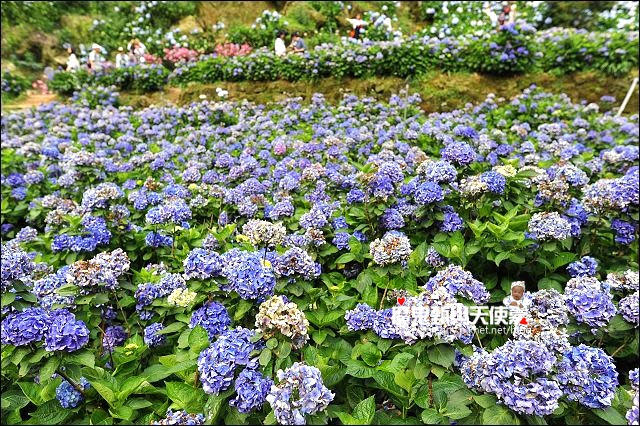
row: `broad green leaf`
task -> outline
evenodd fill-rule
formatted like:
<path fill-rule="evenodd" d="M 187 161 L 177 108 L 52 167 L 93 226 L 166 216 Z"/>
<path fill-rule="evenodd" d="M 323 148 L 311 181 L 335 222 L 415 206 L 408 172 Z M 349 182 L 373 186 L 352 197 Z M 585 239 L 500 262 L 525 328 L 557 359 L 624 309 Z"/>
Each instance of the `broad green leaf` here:
<path fill-rule="evenodd" d="M 519 420 L 509 409 L 502 405 L 493 405 L 485 410 L 482 416 L 483 424 L 488 425 L 508 425 L 519 424 Z"/>
<path fill-rule="evenodd" d="M 455 355 L 454 350 L 450 345 L 446 344 L 440 344 L 428 349 L 428 357 L 430 361 L 434 363 L 442 366 L 448 369 L 453 363 Z"/>
<path fill-rule="evenodd" d="M 592 409 L 593 412 L 599 417 L 604 420 L 608 423 L 614 425 L 623 425 L 627 424 L 625 417 L 620 413 L 612 407 L 609 407 L 605 409 Z"/>
<path fill-rule="evenodd" d="M 366 399 L 362 401 L 355 406 L 352 415 L 363 423 L 359 424 L 365 424 L 367 425 L 372 423 L 375 414 L 375 410 L 376 406 L 374 396 L 371 396 Z"/>
<path fill-rule="evenodd" d="M 208 335 L 206 330 L 202 326 L 198 325 L 199 326 L 194 327 L 189 335 L 189 347 L 191 352 L 196 353 L 200 353 L 204 349 L 208 347 L 210 343 Z"/>
<path fill-rule="evenodd" d="M 55 355 L 48 358 L 44 365 L 40 370 L 40 382 L 44 382 L 49 379 L 56 370 L 60 363 L 60 359 Z"/>

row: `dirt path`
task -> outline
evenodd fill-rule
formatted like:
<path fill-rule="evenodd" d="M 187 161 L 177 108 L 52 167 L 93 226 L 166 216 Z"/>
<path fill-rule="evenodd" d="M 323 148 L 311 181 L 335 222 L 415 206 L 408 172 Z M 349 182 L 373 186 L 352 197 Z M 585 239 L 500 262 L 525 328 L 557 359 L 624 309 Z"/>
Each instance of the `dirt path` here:
<path fill-rule="evenodd" d="M 8 111 L 13 111 L 17 110 L 28 109 L 34 107 L 57 100 L 56 94 L 45 94 L 33 93 L 30 90 L 25 98 L 21 99 L 14 103 L 4 104 L 2 105 L 2 109 Z"/>

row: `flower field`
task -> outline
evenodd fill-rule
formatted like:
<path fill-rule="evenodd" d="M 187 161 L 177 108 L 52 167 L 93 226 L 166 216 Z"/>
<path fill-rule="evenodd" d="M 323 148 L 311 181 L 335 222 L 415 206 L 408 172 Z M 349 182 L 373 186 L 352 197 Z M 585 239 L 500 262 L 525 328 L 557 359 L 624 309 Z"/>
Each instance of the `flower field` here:
<path fill-rule="evenodd" d="M 532 87 L 512 100 L 494 98 L 451 112 L 426 115 L 418 108 L 419 96 L 401 93 L 384 102 L 347 95 L 339 105 L 329 105 L 319 93 L 306 105 L 298 99 L 263 106 L 244 102 L 202 102 L 183 107 L 115 108 L 113 88 L 76 96 L 73 104 L 54 103 L 2 116 L 2 325 L 2 422 L 9 424 L 259 424 L 451 424 L 638 424 L 638 115 L 617 118 L 611 110 L 615 99 L 603 98 L 600 104 L 573 104 L 567 95 L 546 93 Z M 525 320 L 504 331 L 484 310 L 496 312 L 515 285 L 523 287 L 531 303 Z"/>

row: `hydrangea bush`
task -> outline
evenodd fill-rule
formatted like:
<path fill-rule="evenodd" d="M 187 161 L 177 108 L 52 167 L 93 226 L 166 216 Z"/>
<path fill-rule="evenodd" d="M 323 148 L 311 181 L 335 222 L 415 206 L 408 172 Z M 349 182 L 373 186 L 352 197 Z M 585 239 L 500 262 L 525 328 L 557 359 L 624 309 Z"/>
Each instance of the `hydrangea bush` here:
<path fill-rule="evenodd" d="M 510 101 L 490 96 L 483 102 L 447 113 L 423 114 L 418 95 L 396 94 L 385 102 L 348 95 L 335 106 L 316 93 L 308 105 L 295 98 L 263 106 L 244 102 L 201 102 L 182 107 L 168 106 L 144 108 L 54 103 L 2 116 L 1 233 L 1 311 L 2 423 L 243 424 L 448 424 L 453 422 L 479 424 L 632 424 L 638 420 L 638 115 L 617 117 L 594 104 L 573 103 L 567 95 L 546 93 L 532 87 Z M 527 316 L 501 331 L 476 316 L 482 306 L 501 307 L 514 282 L 526 288 Z"/>

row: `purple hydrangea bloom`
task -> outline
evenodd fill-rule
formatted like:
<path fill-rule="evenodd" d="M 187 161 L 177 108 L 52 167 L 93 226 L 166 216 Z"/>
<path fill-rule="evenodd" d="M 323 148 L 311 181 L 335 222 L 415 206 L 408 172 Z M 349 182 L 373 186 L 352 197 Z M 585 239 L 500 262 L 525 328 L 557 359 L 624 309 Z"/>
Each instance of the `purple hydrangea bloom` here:
<path fill-rule="evenodd" d="M 238 365 L 248 365 L 250 362 L 249 355 L 257 346 L 249 340 L 254 335 L 254 331 L 239 327 L 238 328 L 225 331 L 211 346 L 200 353 L 197 363 L 201 381 L 205 392 L 211 394 L 217 394 L 221 391 L 227 389 L 233 382 L 235 370 Z"/>
<path fill-rule="evenodd" d="M 234 386 L 237 396 L 228 403 L 236 407 L 240 413 L 249 413 L 253 411 L 261 409 L 272 386 L 273 382 L 270 378 L 266 378 L 258 371 L 246 367 L 239 375 L 235 382 Z"/>
<path fill-rule="evenodd" d="M 112 352 L 116 346 L 120 346 L 124 343 L 127 337 L 127 333 L 122 326 L 110 326 L 105 329 L 104 334 L 102 341 L 103 348 L 108 352 Z"/>
<path fill-rule="evenodd" d="M 557 379 L 563 391 L 569 399 L 577 401 L 590 408 L 605 408 L 610 406 L 614 397 L 618 383 L 618 375 L 612 357 L 608 355 L 601 349 L 580 344 L 579 346 L 571 348 L 564 356 L 558 366 Z"/>
<path fill-rule="evenodd" d="M 59 309 L 51 313 L 51 321 L 45 339 L 45 349 L 48 351 L 60 351 L 73 352 L 85 346 L 89 340 L 89 331 L 84 322 L 80 320 L 76 320 L 75 315 L 65 309 Z"/>
<path fill-rule="evenodd" d="M 151 324 L 144 329 L 144 342 L 147 346 L 151 347 L 155 347 L 163 345 L 166 341 L 166 336 L 163 334 L 159 334 L 157 333 L 165 328 L 162 323 L 157 322 Z"/>
<path fill-rule="evenodd" d="M 189 325 L 191 329 L 199 325 L 203 327 L 207 332 L 210 340 L 213 341 L 215 337 L 227 330 L 231 322 L 230 318 L 225 307 L 217 302 L 211 301 L 206 303 L 200 308 L 193 312 Z"/>
<path fill-rule="evenodd" d="M 595 276 L 598 264 L 598 261 L 592 257 L 587 256 L 583 256 L 579 261 L 572 262 L 567 266 L 567 270 L 568 274 L 572 277 L 585 276 Z"/>

